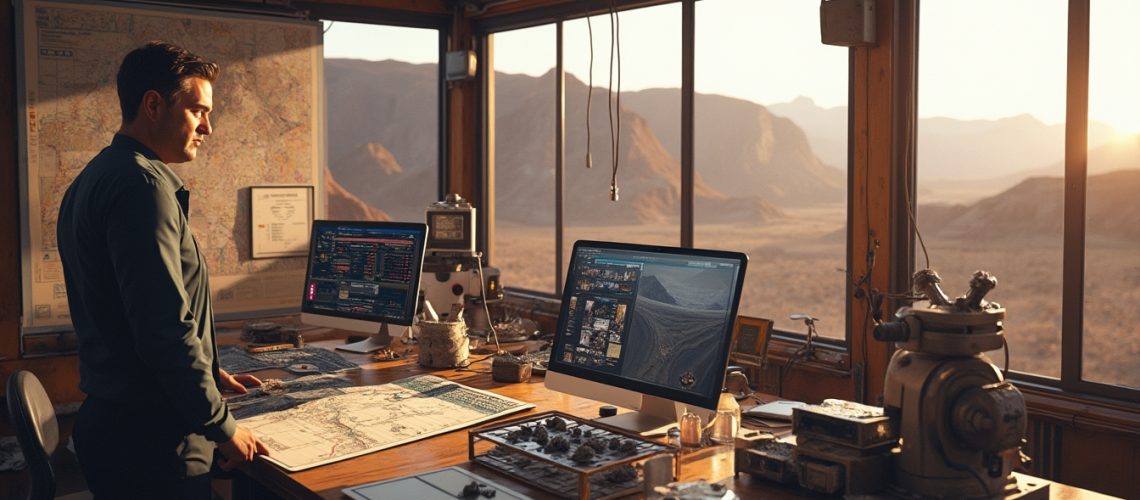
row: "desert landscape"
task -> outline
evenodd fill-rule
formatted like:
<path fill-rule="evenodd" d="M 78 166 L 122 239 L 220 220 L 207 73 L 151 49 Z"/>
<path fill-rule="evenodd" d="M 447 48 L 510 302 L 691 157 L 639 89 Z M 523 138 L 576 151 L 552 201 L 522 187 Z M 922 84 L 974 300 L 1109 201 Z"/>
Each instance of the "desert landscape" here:
<path fill-rule="evenodd" d="M 804 333 L 804 324 L 788 320 L 789 313 L 807 313 L 819 318 L 818 333 L 833 338 L 845 337 L 846 241 L 845 107 L 822 109 L 806 98 L 767 106 L 724 96 L 696 94 L 695 246 L 746 252 L 751 257 L 739 314 L 774 319 L 777 329 Z M 1006 306 L 1010 369 L 1055 377 L 1060 374 L 1064 127 L 1023 115 L 990 120 L 919 119 L 917 219 L 930 255 L 930 266 L 941 274 L 947 295 L 962 295 L 973 272 L 981 268 L 996 275 L 1000 284 L 987 298 Z M 326 177 L 330 217 L 423 221 L 423 209 L 433 200 L 438 170 L 434 90 L 436 65 L 327 59 L 325 71 L 329 110 L 329 163 Z M 565 260 L 575 239 L 591 239 L 674 245 L 680 242 L 679 89 L 654 89 L 622 93 L 618 181 L 620 202 L 609 201 L 612 155 L 603 89 L 595 88 L 589 136 L 585 133 L 587 85 L 570 75 L 566 79 Z M 1140 135 L 1124 136 L 1094 121 L 1090 123 L 1084 299 L 1084 377 L 1089 380 L 1140 387 L 1140 373 L 1129 368 L 1140 353 L 1140 309 L 1135 305 L 1140 285 Z M 538 76 L 496 74 L 495 238 L 492 264 L 500 269 L 504 286 L 556 295 L 555 278 L 566 274 L 554 260 L 554 73 Z M 916 248 L 917 265 L 926 266 L 921 250 Z M 992 356 L 999 367 L 1005 363 L 1001 352 Z"/>
<path fill-rule="evenodd" d="M 791 313 L 809 313 L 821 319 L 817 325 L 820 335 L 843 338 L 845 307 L 844 242 L 830 241 L 834 231 L 805 231 L 790 239 L 778 224 L 743 227 L 728 225 L 698 227 L 698 246 L 745 251 L 750 258 L 739 314 L 774 319 L 778 329 L 803 333 L 803 324 L 787 319 Z M 964 294 L 974 270 L 986 270 L 998 277 L 999 286 L 987 296 L 1008 310 L 1004 326 L 1010 349 L 1010 369 L 1052 377 L 1060 377 L 1061 292 L 1061 251 L 1059 238 L 1054 245 L 1006 243 L 980 245 L 975 239 L 927 241 L 932 267 L 943 277 L 943 290 L 952 297 Z M 1134 247 L 1120 245 L 1090 248 L 1086 258 L 1085 343 L 1085 376 L 1091 380 L 1140 387 L 1140 375 L 1129 367 L 1140 353 L 1140 341 L 1134 333 L 1139 316 L 1133 304 L 1140 302 L 1140 257 Z M 495 264 L 502 269 L 504 286 L 546 291 L 553 289 L 553 238 L 548 228 L 514 227 L 500 231 Z M 601 240 L 640 241 L 637 236 L 666 233 L 668 229 L 642 225 L 581 228 L 575 230 Z M 989 354 L 1000 368 L 1005 362 L 1001 352 Z"/>

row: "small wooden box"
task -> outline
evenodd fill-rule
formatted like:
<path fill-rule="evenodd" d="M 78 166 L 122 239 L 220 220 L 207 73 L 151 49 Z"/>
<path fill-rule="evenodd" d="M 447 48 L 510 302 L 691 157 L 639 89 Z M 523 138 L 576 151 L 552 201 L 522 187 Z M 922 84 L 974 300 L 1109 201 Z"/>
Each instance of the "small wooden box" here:
<path fill-rule="evenodd" d="M 736 472 L 744 472 L 783 484 L 796 484 L 799 471 L 793 453 L 794 445 L 777 441 L 770 441 L 755 448 L 747 449 L 739 448 L 735 449 L 736 461 Z"/>

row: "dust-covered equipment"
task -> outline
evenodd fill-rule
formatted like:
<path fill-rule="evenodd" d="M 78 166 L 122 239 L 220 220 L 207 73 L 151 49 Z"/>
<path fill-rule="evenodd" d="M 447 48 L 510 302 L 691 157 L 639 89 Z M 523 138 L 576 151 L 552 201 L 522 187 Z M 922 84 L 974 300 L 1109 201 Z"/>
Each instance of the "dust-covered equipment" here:
<path fill-rule="evenodd" d="M 873 493 L 882 490 L 890 473 L 890 460 L 898 439 L 896 421 L 886 416 L 883 408 L 835 399 L 828 399 L 817 405 L 809 405 L 793 409 L 793 431 L 797 438 L 797 445 L 793 451 L 797 466 L 799 484 L 807 490 L 833 495 L 853 495 Z"/>
<path fill-rule="evenodd" d="M 976 272 L 965 295 L 952 301 L 940 290 L 938 273 L 928 269 L 915 273 L 914 291 L 930 302 L 928 307 L 901 307 L 896 314 L 896 320 L 876 326 L 874 333 L 876 340 L 900 343 L 890 362 L 884 386 L 884 410 L 899 427 L 900 446 L 893 465 L 892 488 L 909 495 L 960 498 L 990 498 L 1014 495 L 1031 497 L 1049 489 L 1047 484 L 1020 487 L 1012 471 L 1024 459 L 1021 450 L 1027 422 L 1025 399 L 984 353 L 1003 348 L 1005 341 L 1002 323 L 1006 309 L 983 298 L 998 283 L 995 277 L 983 271 Z"/>
<path fill-rule="evenodd" d="M 493 302 L 504 298 L 498 269 L 481 265 L 481 254 L 476 251 L 476 209 L 465 199 L 454 193 L 446 196 L 445 200 L 432 203 L 426 210 L 426 219 L 428 230 L 421 286 L 426 299 L 435 309 L 442 319 L 456 320 L 453 316 L 474 306 L 481 306 L 485 302 Z"/>
<path fill-rule="evenodd" d="M 426 244 L 426 255 L 444 255 L 473 257 L 476 252 L 475 229 L 476 210 L 469 202 L 457 194 L 453 193 L 447 195 L 443 201 L 434 202 L 426 209 L 426 222 L 429 228 Z"/>

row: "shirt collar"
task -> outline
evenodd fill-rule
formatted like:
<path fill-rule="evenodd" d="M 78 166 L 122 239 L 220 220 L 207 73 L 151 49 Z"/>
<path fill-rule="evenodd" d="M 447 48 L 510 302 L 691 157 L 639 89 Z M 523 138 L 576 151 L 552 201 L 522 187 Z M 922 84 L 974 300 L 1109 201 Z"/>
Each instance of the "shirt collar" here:
<path fill-rule="evenodd" d="M 180 178 L 168 165 L 163 162 L 155 152 L 136 139 L 124 134 L 116 133 L 112 140 L 111 146 L 125 148 L 136 152 L 150 160 L 155 167 L 156 174 L 161 175 L 176 191 L 185 190 L 184 183 Z"/>
<path fill-rule="evenodd" d="M 170 186 L 174 188 L 174 194 L 183 212 L 184 216 L 189 217 L 189 192 L 178 175 L 149 148 L 139 141 L 127 135 L 116 133 L 112 140 L 111 147 L 119 147 L 135 151 L 150 160 L 156 174 L 163 177 Z"/>

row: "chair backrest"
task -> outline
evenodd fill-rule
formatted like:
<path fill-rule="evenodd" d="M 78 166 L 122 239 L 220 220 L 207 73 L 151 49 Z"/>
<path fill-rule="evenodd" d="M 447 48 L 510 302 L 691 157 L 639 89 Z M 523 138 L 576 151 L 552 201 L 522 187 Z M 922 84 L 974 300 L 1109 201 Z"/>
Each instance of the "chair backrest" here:
<path fill-rule="evenodd" d="M 19 442 L 32 476 L 32 482 L 29 498 L 35 500 L 54 498 L 56 486 L 55 477 L 50 458 L 59 445 L 59 428 L 54 409 L 50 400 L 40 381 L 30 372 L 18 369 L 8 380 L 6 393 L 9 414 Z"/>

